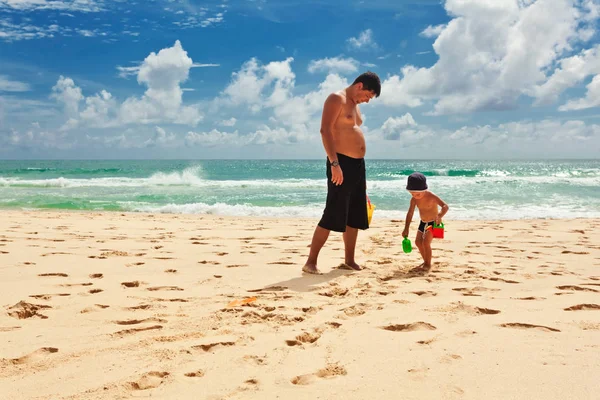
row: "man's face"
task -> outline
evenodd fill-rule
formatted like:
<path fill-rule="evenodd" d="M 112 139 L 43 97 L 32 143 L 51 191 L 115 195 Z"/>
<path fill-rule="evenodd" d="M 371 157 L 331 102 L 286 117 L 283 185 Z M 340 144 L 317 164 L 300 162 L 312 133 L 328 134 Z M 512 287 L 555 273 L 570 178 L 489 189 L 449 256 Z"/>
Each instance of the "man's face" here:
<path fill-rule="evenodd" d="M 364 89 L 360 89 L 358 92 L 357 97 L 357 103 L 368 103 L 371 99 L 375 97 L 375 93 L 373 91 Z"/>

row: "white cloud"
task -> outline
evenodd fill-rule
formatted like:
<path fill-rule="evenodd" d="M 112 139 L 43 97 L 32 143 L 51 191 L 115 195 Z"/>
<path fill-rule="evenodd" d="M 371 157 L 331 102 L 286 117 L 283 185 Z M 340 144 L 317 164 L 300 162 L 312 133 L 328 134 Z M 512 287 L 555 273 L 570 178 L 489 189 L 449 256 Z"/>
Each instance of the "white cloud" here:
<path fill-rule="evenodd" d="M 308 140 L 308 135 L 306 130 L 303 126 L 292 128 L 277 127 L 275 128 L 265 125 L 260 125 L 255 131 L 248 134 L 240 134 L 237 130 L 231 133 L 225 132 L 215 129 L 208 132 L 195 132 L 191 131 L 186 135 L 185 140 L 186 145 L 190 147 L 197 146 L 209 147 L 222 146 L 234 146 L 241 147 L 249 145 L 261 145 L 292 144 Z"/>
<path fill-rule="evenodd" d="M 56 149 L 69 149 L 75 147 L 76 141 L 66 140 L 66 134 L 59 132 L 53 132 L 41 129 L 38 126 L 32 125 L 27 129 L 19 130 L 13 129 L 5 134 L 0 134 L 0 149 L 4 150 L 25 149 L 51 150 Z"/>
<path fill-rule="evenodd" d="M 155 133 L 153 137 L 144 142 L 145 147 L 160 146 L 167 146 L 172 144 L 175 142 L 176 138 L 175 134 L 166 132 L 162 127 L 156 126 L 155 129 Z"/>
<path fill-rule="evenodd" d="M 122 104 L 118 103 L 108 91 L 104 90 L 93 96 L 85 98 L 85 109 L 79 114 L 79 104 L 84 98 L 80 88 L 75 85 L 72 79 L 61 77 L 53 89 L 52 97 L 65 104 L 67 116 L 72 117 L 62 129 L 68 129 L 82 124 L 93 127 L 112 127 L 127 124 L 145 124 L 166 122 L 196 126 L 203 118 L 197 106 L 187 106 L 183 104 L 183 90 L 180 85 L 188 79 L 190 69 L 193 65 L 193 61 L 183 49 L 180 42 L 176 41 L 173 47 L 163 49 L 156 53 L 152 52 L 137 69 L 137 82 L 144 85 L 148 88 L 140 98 L 134 96 L 126 99 Z"/>
<path fill-rule="evenodd" d="M 589 37 L 589 30 L 598 17 L 597 6 L 587 0 L 538 0 L 534 2 L 461 0 L 446 0 L 445 7 L 448 13 L 454 17 L 440 32 L 432 47 L 440 59 L 431 68 L 419 68 L 409 65 L 402 68 L 402 76 L 394 75 L 384 81 L 381 99 L 387 105 L 417 107 L 429 101 L 435 101 L 433 115 L 464 113 L 482 110 L 508 109 L 515 106 L 520 95 L 533 95 L 537 87 L 547 80 L 545 71 L 573 51 L 575 45 L 584 43 Z"/>
<path fill-rule="evenodd" d="M 399 139 L 401 135 L 402 131 L 416 127 L 417 125 L 414 119 L 410 113 L 406 113 L 403 117 L 389 117 L 383 124 L 380 128 L 384 138 L 390 140 Z"/>
<path fill-rule="evenodd" d="M 559 108 L 560 111 L 577 110 L 589 108 L 596 107 L 600 105 L 600 75 L 596 75 L 588 85 L 586 86 L 587 90 L 585 97 L 577 100 L 571 100 Z"/>
<path fill-rule="evenodd" d="M 358 50 L 369 49 L 377 49 L 378 47 L 377 43 L 375 42 L 373 37 L 373 33 L 371 29 L 367 29 L 360 33 L 358 37 L 352 37 L 347 40 L 348 46 L 352 49 Z"/>
<path fill-rule="evenodd" d="M 600 73 L 600 46 L 596 45 L 595 47 L 582 50 L 580 54 L 560 60 L 559 63 L 560 68 L 555 69 L 553 73 L 547 81 L 540 85 L 533 87 L 532 94 L 536 99 L 535 105 L 546 105 L 556 102 L 561 94 L 567 89 L 579 83 L 589 76 Z"/>
<path fill-rule="evenodd" d="M 163 49 L 156 53 L 152 52 L 144 61 L 139 69 L 137 77 L 138 83 L 146 85 L 147 89 L 141 98 L 130 97 L 122 104 L 120 112 L 120 120 L 126 123 L 154 123 L 164 121 L 170 121 L 176 123 L 194 125 L 201 121 L 202 117 L 196 107 L 188 106 L 183 106 L 182 91 L 180 85 L 188 79 L 189 71 L 193 64 L 192 60 L 183 49 L 180 42 L 176 41 L 173 47 Z"/>
<path fill-rule="evenodd" d="M 5 92 L 23 92 L 32 90 L 28 84 L 23 82 L 10 80 L 6 75 L 0 75 L 0 92 L 4 91 Z"/>
<path fill-rule="evenodd" d="M 45 38 L 51 38 L 59 34 L 67 34 L 73 31 L 71 28 L 66 28 L 53 24 L 46 26 L 38 26 L 32 25 L 26 22 L 16 24 L 5 18 L 0 20 L 0 40 L 2 40 L 10 42 L 15 41 L 36 39 Z"/>
<path fill-rule="evenodd" d="M 310 123 L 317 124 L 314 128 L 318 131 L 318 121 L 314 121 L 313 115 L 321 109 L 326 98 L 331 93 L 349 86 L 347 80 L 336 74 L 329 74 L 316 90 L 299 96 L 294 95 L 295 81 L 295 76 L 291 68 L 292 57 L 283 61 L 273 62 L 263 66 L 254 58 L 243 64 L 240 71 L 233 73 L 232 82 L 225 88 L 220 98 L 216 100 L 214 105 L 217 109 L 220 105 L 237 106 L 247 106 L 251 112 L 255 113 L 266 108 L 272 110 L 275 121 L 286 126 L 298 128 L 302 124 L 306 129 L 306 124 Z"/>
<path fill-rule="evenodd" d="M 462 147 L 467 148 L 472 152 L 478 149 L 483 149 L 510 156 L 509 150 L 520 147 L 535 150 L 543 150 L 538 154 L 545 154 L 547 149 L 574 148 L 584 146 L 592 139 L 600 141 L 600 125 L 593 124 L 589 125 L 580 120 L 570 120 L 563 122 L 551 119 L 534 122 L 524 121 L 518 121 L 499 124 L 495 126 L 489 125 L 463 126 L 455 130 L 443 129 L 434 129 L 430 127 L 417 124 L 411 114 L 407 113 L 403 117 L 389 118 L 380 127 L 372 131 L 373 139 L 388 141 L 395 141 L 402 147 L 420 146 L 429 148 L 434 143 L 433 151 L 441 153 Z"/>
<path fill-rule="evenodd" d="M 439 36 L 446 26 L 445 24 L 442 24 L 434 26 L 430 25 L 424 30 L 419 34 L 424 37 L 431 38 Z"/>
<path fill-rule="evenodd" d="M 229 133 L 220 131 L 216 129 L 214 129 L 209 132 L 188 132 L 185 138 L 186 145 L 191 147 L 199 145 L 207 147 L 211 147 L 219 145 L 223 145 L 234 144 L 238 143 L 240 138 L 237 131 L 233 133 Z"/>
<path fill-rule="evenodd" d="M 87 12 L 98 12 L 104 10 L 102 1 L 88 0 L 0 0 L 0 9 L 4 8 L 8 8 L 25 11 L 42 10 L 53 10 Z"/>
<path fill-rule="evenodd" d="M 356 72 L 359 64 L 358 61 L 352 58 L 334 57 L 332 58 L 326 58 L 318 60 L 311 60 L 308 67 L 308 72 L 313 73 L 323 71 L 330 73 L 343 73 L 341 74 Z"/>
<path fill-rule="evenodd" d="M 237 119 L 233 117 L 229 118 L 231 119 L 221 121 L 220 125 L 230 127 L 235 126 Z"/>
<path fill-rule="evenodd" d="M 74 116 L 78 114 L 79 108 L 79 104 L 84 98 L 81 89 L 75 85 L 74 81 L 70 78 L 61 76 L 54 87 L 53 85 L 51 97 L 62 103 L 63 103 L 67 116 Z"/>

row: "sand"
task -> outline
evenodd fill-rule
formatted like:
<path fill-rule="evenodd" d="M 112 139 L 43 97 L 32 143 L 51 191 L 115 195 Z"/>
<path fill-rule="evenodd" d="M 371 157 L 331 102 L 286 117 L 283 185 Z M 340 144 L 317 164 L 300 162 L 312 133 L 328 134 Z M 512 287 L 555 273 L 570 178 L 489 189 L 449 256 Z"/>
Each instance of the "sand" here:
<path fill-rule="evenodd" d="M 403 254 L 401 243 L 402 222 L 378 219 L 376 210 L 371 230 L 359 234 L 356 259 L 367 268 L 359 273 L 339 268 L 343 260 L 342 236 L 333 232 L 318 261 L 323 276 L 301 275 L 316 220 L 309 220 L 125 213 L 30 212 L 0 211 L 0 399 L 8 399 L 320 399 L 597 399 L 600 370 L 600 220 L 470 221 L 446 221 L 446 238 L 434 240 L 434 267 L 427 275 L 410 272 L 421 260 L 417 250 Z M 227 306 L 232 302 L 256 297 L 246 304 Z M 412 224 L 411 238 L 416 232 L 417 221 Z"/>

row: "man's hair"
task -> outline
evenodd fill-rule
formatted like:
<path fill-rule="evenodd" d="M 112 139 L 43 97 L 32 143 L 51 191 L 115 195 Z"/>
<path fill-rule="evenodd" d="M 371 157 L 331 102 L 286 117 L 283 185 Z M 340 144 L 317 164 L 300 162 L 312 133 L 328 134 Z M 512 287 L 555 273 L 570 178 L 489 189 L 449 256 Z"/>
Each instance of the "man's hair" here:
<path fill-rule="evenodd" d="M 358 76 L 354 81 L 352 85 L 359 83 L 363 83 L 363 89 L 371 91 L 375 93 L 376 97 L 379 97 L 381 90 L 381 84 L 380 79 L 376 73 L 368 71 Z"/>

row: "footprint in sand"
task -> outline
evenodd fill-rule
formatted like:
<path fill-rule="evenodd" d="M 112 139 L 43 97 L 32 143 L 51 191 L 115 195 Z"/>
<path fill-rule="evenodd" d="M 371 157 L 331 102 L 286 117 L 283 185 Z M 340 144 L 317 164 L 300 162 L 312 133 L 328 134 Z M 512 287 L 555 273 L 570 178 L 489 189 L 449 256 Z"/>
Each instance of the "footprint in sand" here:
<path fill-rule="evenodd" d="M 94 279 L 101 279 L 103 278 L 103 274 L 101 273 L 97 273 L 95 274 L 91 274 L 90 273 L 89 278 Z"/>
<path fill-rule="evenodd" d="M 580 304 L 578 305 L 573 306 L 563 309 L 566 311 L 572 311 L 591 310 L 600 310 L 600 305 L 596 304 Z"/>
<path fill-rule="evenodd" d="M 219 337 L 212 337 L 207 338 L 201 343 L 197 345 L 192 346 L 193 349 L 198 350 L 202 350 L 205 352 L 211 351 L 216 347 L 224 347 L 233 346 L 237 343 L 237 338 L 230 336 L 221 336 Z"/>
<path fill-rule="evenodd" d="M 125 287 L 130 288 L 138 287 L 140 286 L 140 282 L 138 281 L 133 281 L 131 282 L 122 282 L 121 285 Z"/>
<path fill-rule="evenodd" d="M 437 293 L 432 291 L 414 291 L 412 293 L 422 297 L 430 297 L 437 296 Z"/>
<path fill-rule="evenodd" d="M 94 306 L 90 307 L 88 307 L 80 311 L 80 313 L 84 314 L 85 313 L 89 313 L 93 312 L 110 307 L 109 305 L 95 304 Z"/>
<path fill-rule="evenodd" d="M 95 294 L 103 292 L 103 289 L 92 289 L 88 291 L 88 293 L 93 294 Z"/>
<path fill-rule="evenodd" d="M 115 321 L 116 324 L 121 325 L 136 325 L 141 323 L 152 322 L 166 323 L 167 321 L 163 319 L 155 318 L 147 318 L 145 319 L 135 319 L 129 320 Z"/>
<path fill-rule="evenodd" d="M 198 370 L 196 371 L 183 374 L 187 377 L 203 377 L 205 374 L 206 373 L 202 370 Z"/>
<path fill-rule="evenodd" d="M 50 347 L 44 347 L 22 357 L 17 358 L 8 360 L 11 364 L 19 365 L 34 362 L 46 357 L 47 355 L 58 352 L 59 350 L 58 348 Z"/>
<path fill-rule="evenodd" d="M 44 273 L 42 274 L 38 274 L 38 276 L 43 277 L 68 277 L 68 274 L 64 273 Z"/>
<path fill-rule="evenodd" d="M 175 269 L 168 269 L 163 272 L 167 273 L 175 273 L 179 272 Z"/>
<path fill-rule="evenodd" d="M 60 293 L 58 294 L 48 294 L 30 295 L 29 297 L 35 298 L 37 299 L 50 300 L 54 297 L 64 297 L 72 295 L 69 293 Z"/>
<path fill-rule="evenodd" d="M 537 329 L 548 332 L 561 332 L 560 330 L 546 326 L 538 325 L 523 323 L 506 323 L 499 326 L 504 327 L 522 329 Z"/>
<path fill-rule="evenodd" d="M 396 332 L 408 332 L 424 330 L 436 330 L 437 328 L 429 323 L 423 322 L 415 322 L 417 323 L 403 324 L 393 324 L 381 327 L 381 329 Z"/>
<path fill-rule="evenodd" d="M 163 326 L 159 325 L 153 325 L 153 326 L 141 328 L 135 328 L 122 330 L 114 333 L 113 335 L 116 336 L 122 336 L 150 330 L 158 330 L 163 329 Z"/>
<path fill-rule="evenodd" d="M 57 286 L 64 287 L 75 287 L 84 286 L 82 287 L 88 286 L 92 286 L 93 284 L 94 283 L 86 282 L 86 283 L 68 284 L 61 284 Z"/>
<path fill-rule="evenodd" d="M 321 331 L 317 329 L 314 333 L 308 332 L 304 332 L 303 334 L 296 336 L 295 340 L 286 340 L 286 344 L 289 346 L 299 346 L 306 343 L 310 344 L 314 343 L 320 338 L 322 333 Z"/>
<path fill-rule="evenodd" d="M 461 292 L 463 296 L 481 296 L 481 294 L 476 293 L 478 292 L 493 291 L 500 291 L 500 289 L 482 287 L 480 286 L 476 286 L 478 287 L 468 288 L 454 288 L 451 290 Z"/>
<path fill-rule="evenodd" d="M 347 371 L 344 367 L 337 364 L 329 364 L 324 368 L 320 370 L 315 373 L 302 375 L 297 376 L 291 379 L 291 383 L 295 385 L 307 385 L 312 383 L 318 378 L 331 378 L 342 375 L 347 375 Z"/>
<path fill-rule="evenodd" d="M 142 375 L 142 377 L 136 381 L 132 382 L 129 382 L 130 388 L 134 390 L 143 390 L 152 389 L 157 387 L 163 383 L 166 377 L 170 375 L 168 372 L 151 371 Z"/>
<path fill-rule="evenodd" d="M 561 285 L 563 286 L 558 286 L 555 288 L 562 290 L 582 291 L 591 292 L 597 292 L 599 291 L 594 289 L 588 288 L 584 288 L 579 286 L 573 285 Z"/>
<path fill-rule="evenodd" d="M 149 291 L 181 291 L 185 290 L 176 286 L 156 286 L 158 287 L 152 287 L 146 289 Z"/>
<path fill-rule="evenodd" d="M 8 315 L 15 318 L 20 319 L 26 319 L 34 317 L 38 317 L 42 319 L 47 319 L 48 317 L 44 315 L 39 313 L 39 310 L 46 309 L 51 309 L 51 306 L 34 304 L 22 301 L 8 308 Z"/>
<path fill-rule="evenodd" d="M 126 264 L 127 267 L 138 266 L 144 265 L 146 263 L 142 262 L 134 262 L 136 263 L 132 263 Z"/>

